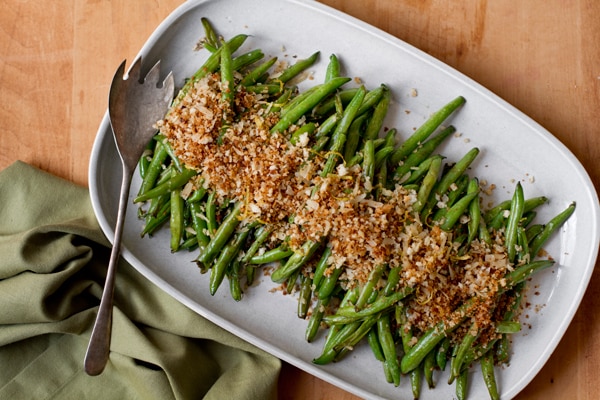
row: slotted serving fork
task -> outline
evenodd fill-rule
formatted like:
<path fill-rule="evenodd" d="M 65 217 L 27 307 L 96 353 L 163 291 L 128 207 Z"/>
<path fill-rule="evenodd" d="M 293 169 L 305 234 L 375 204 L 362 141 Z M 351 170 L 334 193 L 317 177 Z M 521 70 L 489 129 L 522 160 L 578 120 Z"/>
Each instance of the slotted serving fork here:
<path fill-rule="evenodd" d="M 160 61 L 153 66 L 145 77 L 141 77 L 142 60 L 139 56 L 131 66 L 127 76 L 125 76 L 125 60 L 118 68 L 113 78 L 109 94 L 108 114 L 117 149 L 121 159 L 123 172 L 114 238 L 105 284 L 98 312 L 85 357 L 84 368 L 88 375 L 97 375 L 102 373 L 109 358 L 112 323 L 112 313 L 116 270 L 121 252 L 121 239 L 132 177 L 138 162 L 146 146 L 156 132 L 153 126 L 156 122 L 165 116 L 174 94 L 174 79 L 170 72 L 159 86 Z"/>

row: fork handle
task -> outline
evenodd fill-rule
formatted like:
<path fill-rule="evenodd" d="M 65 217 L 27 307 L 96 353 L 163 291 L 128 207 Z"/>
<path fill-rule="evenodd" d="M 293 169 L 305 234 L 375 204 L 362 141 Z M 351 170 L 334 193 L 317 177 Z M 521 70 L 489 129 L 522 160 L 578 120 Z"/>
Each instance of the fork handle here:
<path fill-rule="evenodd" d="M 123 176 L 122 180 L 114 239 L 109 262 L 105 284 L 96 319 L 85 356 L 84 365 L 85 372 L 89 375 L 94 376 L 101 374 L 105 367 L 109 357 L 112 328 L 112 315 L 116 272 L 121 252 L 121 240 L 123 228 L 127 207 L 130 187 L 133 171 L 123 165 Z"/>

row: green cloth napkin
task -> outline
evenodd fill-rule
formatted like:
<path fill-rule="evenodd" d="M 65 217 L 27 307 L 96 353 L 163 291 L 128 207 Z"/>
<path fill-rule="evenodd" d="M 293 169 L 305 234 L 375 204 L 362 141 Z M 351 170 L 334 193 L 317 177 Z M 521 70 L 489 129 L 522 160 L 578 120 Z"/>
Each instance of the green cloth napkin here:
<path fill-rule="evenodd" d="M 109 255 L 108 243 L 98 225 L 92 209 L 87 189 L 61 179 L 21 162 L 17 162 L 0 172 L 0 399 L 257 399 L 276 398 L 280 361 L 213 324 L 175 300 L 150 282 L 126 262 L 121 262 L 117 276 L 110 361 L 102 375 L 90 378 L 83 370 L 83 361 L 103 287 Z"/>

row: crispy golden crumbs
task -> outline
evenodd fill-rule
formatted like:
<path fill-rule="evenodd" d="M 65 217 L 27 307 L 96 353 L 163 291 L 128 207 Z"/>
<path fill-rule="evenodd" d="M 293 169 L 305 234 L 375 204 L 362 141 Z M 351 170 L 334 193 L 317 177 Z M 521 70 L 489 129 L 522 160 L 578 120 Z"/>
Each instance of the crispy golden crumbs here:
<path fill-rule="evenodd" d="M 292 250 L 299 251 L 305 240 L 319 241 L 326 237 L 332 252 L 328 261 L 330 269 L 344 268 L 340 279 L 349 287 L 364 283 L 377 265 L 386 263 L 393 268 L 402 268 L 400 285 L 415 288 L 415 295 L 405 303 L 409 326 L 423 332 L 441 320 L 451 325 L 457 321 L 444 320 L 465 300 L 474 297 L 478 298 L 471 315 L 479 327 L 490 325 L 498 288 L 502 286 L 502 278 L 511 267 L 506 255 L 501 231 L 491 245 L 476 240 L 467 254 L 461 255 L 451 235 L 437 227 L 425 227 L 411 208 L 416 199 L 416 193 L 401 186 L 391 190 L 371 187 L 371 182 L 366 183 L 359 165 L 348 169 L 343 165 L 327 176 L 320 175 L 327 154 L 313 154 L 308 147 L 308 137 L 303 137 L 295 146 L 290 143 L 289 134 L 299 127 L 293 126 L 284 134 L 272 134 L 268 131 L 279 119 L 260 95 L 240 91 L 235 94 L 235 111 L 221 101 L 221 86 L 219 74 L 214 74 L 198 81 L 157 126 L 170 143 L 176 155 L 186 166 L 200 172 L 206 186 L 215 192 L 220 203 L 232 200 L 242 202 L 242 218 L 246 221 L 258 221 L 276 226 L 271 240 L 286 241 Z M 371 191 L 377 189 L 380 195 L 374 201 Z"/>

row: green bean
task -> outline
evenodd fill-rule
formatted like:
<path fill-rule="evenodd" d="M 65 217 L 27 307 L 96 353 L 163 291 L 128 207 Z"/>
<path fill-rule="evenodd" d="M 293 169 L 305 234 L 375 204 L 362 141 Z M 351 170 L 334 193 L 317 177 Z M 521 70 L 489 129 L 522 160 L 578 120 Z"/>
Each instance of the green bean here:
<path fill-rule="evenodd" d="M 529 211 L 527 212 L 523 212 L 523 215 L 520 224 L 523 228 L 526 228 L 537 216 L 537 212 L 535 211 Z"/>
<path fill-rule="evenodd" d="M 320 152 L 326 147 L 328 143 L 330 138 L 328 136 L 325 136 L 318 138 L 313 146 L 312 145 L 311 151 L 312 153 L 310 157 L 312 158 L 314 155 Z"/>
<path fill-rule="evenodd" d="M 203 186 L 204 184 L 204 179 L 200 179 L 195 185 L 199 188 L 196 190 L 189 196 L 185 199 L 187 203 L 198 202 L 202 200 L 206 194 L 207 193 L 207 189 Z"/>
<path fill-rule="evenodd" d="M 487 212 L 484 216 L 488 224 L 491 229 L 500 229 L 500 227 L 504 225 L 504 213 L 509 209 L 511 204 L 511 200 L 507 200 L 502 202 Z M 529 212 L 540 206 L 548 201 L 547 196 L 539 196 L 524 200 L 523 213 Z"/>
<path fill-rule="evenodd" d="M 344 160 L 348 161 L 354 156 L 358 148 L 361 137 L 361 133 L 362 127 L 369 114 L 365 113 L 355 118 L 349 128 L 348 131 L 343 154 Z"/>
<path fill-rule="evenodd" d="M 512 291 L 513 299 L 508 308 L 505 312 L 503 316 L 503 321 L 510 321 L 516 316 L 519 309 L 524 296 L 524 290 L 526 286 L 525 282 L 522 281 L 517 283 L 512 286 Z"/>
<path fill-rule="evenodd" d="M 413 205 L 413 210 L 418 213 L 425 207 L 428 198 L 430 198 L 432 190 L 433 190 L 438 176 L 441 169 L 441 158 L 432 159 L 430 166 L 426 175 L 425 176 L 417 194 L 417 201 Z"/>
<path fill-rule="evenodd" d="M 214 192 L 210 192 L 205 205 L 206 222 L 207 226 L 208 235 L 212 240 L 218 228 L 218 225 L 216 215 L 216 210 L 217 206 L 216 201 L 216 195 Z"/>
<path fill-rule="evenodd" d="M 168 220 L 170 216 L 170 196 L 166 196 L 169 198 L 162 206 L 158 211 L 156 215 L 146 220 L 145 226 L 141 233 L 141 237 L 147 235 L 151 235 L 162 225 Z"/>
<path fill-rule="evenodd" d="M 513 271 L 510 272 L 505 275 L 506 285 L 507 289 L 508 288 L 512 287 L 521 282 L 525 281 L 528 277 L 537 272 L 543 269 L 549 268 L 556 263 L 552 260 L 537 260 L 521 266 L 516 267 Z"/>
<path fill-rule="evenodd" d="M 543 229 L 535 238 L 530 245 L 530 250 L 533 258 L 538 254 L 542 247 L 553 233 L 562 226 L 575 210 L 576 206 L 575 201 L 566 208 L 561 212 L 553 218 L 545 225 Z"/>
<path fill-rule="evenodd" d="M 516 253 L 517 237 L 518 225 L 523 213 L 524 201 L 524 196 L 521 184 L 518 182 L 515 189 L 511 203 L 510 212 L 505 233 L 505 245 L 507 252 L 509 262 L 514 262 Z"/>
<path fill-rule="evenodd" d="M 387 114 L 391 97 L 390 91 L 388 87 L 384 85 L 380 86 L 383 88 L 382 95 L 380 99 L 377 103 L 373 111 L 373 113 L 366 126 L 364 136 L 366 140 L 379 138 L 379 133 L 383 124 L 385 117 Z"/>
<path fill-rule="evenodd" d="M 186 83 L 182 89 L 180 90 L 173 103 L 171 109 L 173 109 L 173 106 L 179 103 L 187 93 L 194 83 L 208 75 L 208 74 L 216 71 L 220 65 L 222 46 L 221 46 L 212 53 L 203 64 Z M 244 34 L 239 34 L 227 41 L 230 53 L 233 53 L 244 43 L 248 36 Z"/>
<path fill-rule="evenodd" d="M 157 145 L 155 140 L 150 140 L 145 148 L 143 153 L 138 162 L 139 175 L 143 181 L 145 177 L 151 161 L 153 152 Z"/>
<path fill-rule="evenodd" d="M 507 363 L 510 357 L 509 352 L 509 347 L 510 347 L 508 334 L 503 334 L 499 340 L 495 344 L 495 357 L 498 363 Z"/>
<path fill-rule="evenodd" d="M 386 284 L 383 290 L 384 296 L 388 296 L 394 292 L 399 283 L 401 278 L 400 273 L 402 269 L 401 267 L 395 267 L 390 269 L 388 275 Z"/>
<path fill-rule="evenodd" d="M 340 303 L 339 307 L 344 307 L 350 305 L 355 304 L 360 294 L 359 289 L 356 285 L 354 288 L 351 288 L 346 291 Z"/>
<path fill-rule="evenodd" d="M 222 282 L 228 267 L 239 253 L 254 224 L 251 225 L 243 228 L 240 232 L 236 233 L 230 241 L 222 249 L 218 255 L 218 257 L 211 269 L 209 284 L 209 290 L 211 295 L 214 295 L 217 291 Z M 201 261 L 206 264 L 210 262 L 206 258 Z M 214 238 L 209 245 L 214 242 Z M 225 220 L 222 226 L 226 224 Z"/>
<path fill-rule="evenodd" d="M 299 118 L 310 110 L 324 98 L 344 84 L 348 82 L 351 78 L 345 78 L 341 77 L 339 78 L 335 78 L 321 85 L 317 86 L 317 89 L 291 109 L 284 114 L 276 125 L 271 128 L 272 133 L 285 131 L 289 126 L 296 122 Z"/>
<path fill-rule="evenodd" d="M 338 356 L 339 350 L 345 346 L 351 341 L 354 334 L 359 329 L 363 322 L 361 319 L 348 324 L 340 325 L 330 327 L 329 332 L 326 338 L 322 353 L 324 358 L 318 357 L 317 363 L 331 362 Z"/>
<path fill-rule="evenodd" d="M 479 228 L 478 233 L 479 240 L 486 243 L 489 245 L 493 244 L 492 243 L 492 239 L 484 218 L 480 218 Z"/>
<path fill-rule="evenodd" d="M 318 290 L 323 279 L 325 270 L 327 269 L 329 265 L 328 260 L 332 252 L 332 248 L 330 246 L 326 246 L 322 253 L 320 258 L 315 268 L 313 278 L 313 283 L 315 290 Z"/>
<path fill-rule="evenodd" d="M 444 337 L 440 343 L 437 347 L 435 356 L 436 358 L 436 364 L 440 370 L 444 371 L 447 363 L 449 350 L 451 345 L 451 341 L 449 337 Z"/>
<path fill-rule="evenodd" d="M 423 362 L 423 370 L 424 376 L 429 388 L 431 389 L 435 388 L 435 382 L 433 378 L 433 372 L 436 367 L 436 351 L 431 351 L 425 358 Z"/>
<path fill-rule="evenodd" d="M 150 204 L 146 212 L 142 214 L 143 218 L 147 220 L 151 218 L 156 217 L 159 212 L 163 206 L 170 198 L 170 193 L 166 193 L 166 194 L 156 197 L 150 200 Z"/>
<path fill-rule="evenodd" d="M 384 92 L 388 88 L 384 85 L 380 85 L 380 86 L 367 92 L 363 101 L 363 102 L 357 112 L 357 116 L 361 115 L 371 110 L 378 103 Z"/>
<path fill-rule="evenodd" d="M 294 293 L 296 290 L 296 284 L 298 280 L 298 279 L 301 275 L 301 270 L 299 269 L 295 271 L 287 278 L 287 280 L 285 283 L 285 288 L 288 294 L 289 293 Z"/>
<path fill-rule="evenodd" d="M 360 320 L 352 323 L 344 325 L 334 325 L 330 326 L 322 351 L 332 357 L 335 357 L 335 353 L 330 353 L 329 350 L 332 350 L 335 346 L 348 338 L 354 330 L 356 330 L 360 325 Z M 343 306 L 349 305 L 354 303 L 358 297 L 358 289 L 356 286 L 355 288 L 347 290 L 342 299 L 340 305 Z"/>
<path fill-rule="evenodd" d="M 455 379 L 459 377 L 463 368 L 465 356 L 467 352 L 472 346 L 476 339 L 479 337 L 480 331 L 476 323 L 473 323 L 468 330 L 461 341 L 457 348 L 456 355 L 452 359 L 450 369 L 449 385 Z"/>
<path fill-rule="evenodd" d="M 320 242 L 314 242 L 309 240 L 303 244 L 302 248 L 298 252 L 294 252 L 288 259 L 285 264 L 277 268 L 271 275 L 272 281 L 280 283 L 284 281 L 295 271 L 303 266 L 312 256 L 316 252 L 320 246 Z"/>
<path fill-rule="evenodd" d="M 262 59 L 264 56 L 263 52 L 259 49 L 254 49 L 231 59 L 231 67 L 232 71 L 239 71 L 245 67 L 250 65 Z"/>
<path fill-rule="evenodd" d="M 438 134 L 417 147 L 414 151 L 409 154 L 396 169 L 393 176 L 401 183 L 407 181 L 410 176 L 412 169 L 416 167 L 430 157 L 434 150 L 438 148 L 439 146 L 445 139 L 456 131 L 455 126 L 450 126 L 442 130 L 439 134 Z M 392 153 L 391 162 L 394 163 L 393 154 Z"/>
<path fill-rule="evenodd" d="M 348 352 L 352 350 L 357 337 L 361 335 L 369 323 L 368 329 L 372 327 L 371 321 L 366 321 L 350 324 L 342 329 L 338 335 L 345 337 L 336 341 L 340 343 L 335 346 L 331 346 L 323 351 L 322 355 L 312 361 L 319 366 L 334 362 L 340 361 Z"/>
<path fill-rule="evenodd" d="M 373 141 L 375 150 L 379 150 L 381 147 L 385 145 L 386 141 L 386 139 L 384 138 L 378 137 L 374 139 L 372 139 Z"/>
<path fill-rule="evenodd" d="M 150 205 L 148 209 L 147 214 L 155 215 L 157 211 L 157 208 L 165 202 L 161 200 L 171 195 L 167 192 L 162 195 L 157 196 L 150 199 Z M 163 184 L 168 181 L 172 177 L 174 169 L 170 163 L 169 166 L 163 169 L 156 180 L 155 186 L 159 186 Z M 152 187 L 148 190 L 151 190 L 155 187 Z"/>
<path fill-rule="evenodd" d="M 278 57 L 273 57 L 268 60 L 260 64 L 245 75 L 240 82 L 241 85 L 245 87 L 255 85 L 260 82 L 260 78 L 276 63 Z"/>
<path fill-rule="evenodd" d="M 204 44 L 205 48 L 212 52 L 216 51 L 216 49 L 220 47 L 220 41 L 213 27 L 207 18 L 203 17 L 202 16 L 201 20 L 205 33 L 205 37 Z"/>
<path fill-rule="evenodd" d="M 379 166 L 376 165 L 377 170 L 376 174 L 374 199 L 378 201 L 381 200 L 381 196 L 383 191 L 387 185 L 387 174 L 388 170 L 387 165 L 387 161 L 385 158 Z M 376 162 L 377 165 L 377 159 Z"/>
<path fill-rule="evenodd" d="M 312 342 L 316 336 L 318 331 L 326 309 L 330 301 L 330 297 L 325 299 L 317 299 L 311 316 L 308 323 L 305 335 L 306 342 Z"/>
<path fill-rule="evenodd" d="M 395 344 L 391 330 L 391 327 L 389 314 L 386 313 L 380 316 L 377 321 L 377 328 L 378 338 L 385 358 L 385 362 L 388 367 L 395 386 L 399 386 L 400 382 L 400 368 L 395 346 Z"/>
<path fill-rule="evenodd" d="M 480 200 L 479 195 L 473 199 L 469 205 L 468 210 L 469 217 L 468 228 L 468 236 L 467 241 L 470 245 L 479 233 L 479 230 L 481 219 Z M 477 178 L 472 178 L 469 182 L 467 190 L 467 193 L 479 192 L 479 183 Z"/>
<path fill-rule="evenodd" d="M 376 323 L 380 315 L 381 314 L 375 314 L 369 316 L 360 322 L 360 325 L 356 328 L 351 330 L 351 334 L 344 340 L 333 348 L 335 352 L 335 356 L 334 361 L 339 361 L 361 341 L 368 333 Z"/>
<path fill-rule="evenodd" d="M 322 118 L 328 115 L 336 110 L 340 105 L 345 106 L 350 102 L 356 93 L 360 89 L 356 88 L 348 88 L 339 91 L 333 95 L 324 100 L 313 108 L 312 113 L 313 117 L 318 118 Z M 326 78 L 325 82 L 332 80 Z M 335 77 L 339 79 L 339 76 Z"/>
<path fill-rule="evenodd" d="M 385 146 L 395 146 L 396 144 L 395 137 L 397 132 L 396 128 L 392 128 L 388 130 L 385 136 Z"/>
<path fill-rule="evenodd" d="M 325 121 L 319 123 L 315 137 L 318 139 L 316 140 L 327 138 L 325 139 L 329 140 L 329 134 L 334 130 L 338 123 L 341 117 L 340 113 L 334 113 L 328 117 Z"/>
<path fill-rule="evenodd" d="M 358 153 L 349 160 L 346 164 L 347 167 L 351 167 L 355 165 L 357 165 L 361 163 L 363 159 L 363 155 L 362 152 L 360 153 Z"/>
<path fill-rule="evenodd" d="M 427 217 L 437 202 L 437 196 L 441 197 L 460 176 L 464 174 L 466 170 L 472 163 L 479 153 L 479 148 L 473 148 L 469 151 L 445 173 L 442 176 L 436 185 L 435 189 L 432 191 L 426 204 L 421 211 L 421 217 L 422 221 L 425 221 Z"/>
<path fill-rule="evenodd" d="M 281 84 L 277 83 L 257 83 L 257 84 L 245 86 L 246 91 L 257 94 L 272 95 L 277 95 L 283 92 L 284 88 Z"/>
<path fill-rule="evenodd" d="M 401 305 L 396 305 L 394 309 L 396 319 L 400 336 L 402 347 L 404 353 L 408 353 L 412 346 L 413 332 L 412 327 L 408 324 L 407 309 Z"/>
<path fill-rule="evenodd" d="M 229 240 L 233 234 L 240 221 L 239 217 L 241 212 L 241 202 L 238 202 L 223 221 L 206 247 L 203 253 L 200 254 L 197 261 L 208 265 L 212 263 Z"/>
<path fill-rule="evenodd" d="M 460 96 L 448 103 L 428 118 L 426 122 L 421 125 L 409 138 L 401 144 L 391 157 L 390 161 L 392 165 L 396 165 L 402 160 L 403 160 L 411 153 L 435 131 L 444 121 L 466 101 L 462 96 Z"/>
<path fill-rule="evenodd" d="M 267 251 L 259 255 L 255 255 L 248 260 L 249 264 L 255 265 L 259 265 L 266 264 L 282 260 L 290 256 L 294 253 L 292 249 L 291 251 L 286 244 L 282 244 L 282 245 L 276 248 Z"/>
<path fill-rule="evenodd" d="M 408 175 L 407 179 L 403 181 L 398 181 L 405 187 L 411 185 L 419 181 L 426 175 L 433 160 L 439 158 L 441 162 L 444 158 L 440 155 L 435 155 L 426 159 L 417 166 L 411 168 L 412 172 Z"/>
<path fill-rule="evenodd" d="M 507 210 L 509 209 L 511 204 L 511 200 L 505 200 L 488 210 L 484 213 L 484 218 L 488 224 L 494 220 L 498 217 L 498 215 L 502 214 Z M 496 228 L 495 229 L 499 229 L 499 226 Z"/>
<path fill-rule="evenodd" d="M 337 354 L 338 356 L 338 352 L 335 348 L 331 347 L 323 351 L 320 356 L 312 360 L 313 363 L 319 365 L 325 365 L 335 361 Z"/>
<path fill-rule="evenodd" d="M 292 136 L 290 138 L 290 143 L 293 145 L 297 145 L 301 137 L 306 134 L 306 135 L 311 136 L 315 132 L 316 128 L 316 124 L 314 122 L 310 122 L 303 125 L 299 128 L 293 132 Z"/>
<path fill-rule="evenodd" d="M 335 54 L 331 54 L 329 58 L 329 63 L 328 63 L 325 75 L 325 80 L 326 82 L 334 78 L 336 78 L 340 76 L 340 67 L 341 69 L 340 63 L 338 58 Z"/>
<path fill-rule="evenodd" d="M 179 189 L 171 191 L 170 198 L 171 198 L 170 205 L 171 203 L 170 212 L 170 227 L 171 237 L 170 244 L 171 252 L 177 252 L 179 248 L 181 242 L 183 230 L 183 204 L 184 202 Z"/>
<path fill-rule="evenodd" d="M 255 255 L 266 240 L 271 234 L 275 228 L 269 225 L 262 225 L 254 232 L 254 239 L 250 247 L 246 251 L 244 255 L 241 259 L 241 263 L 245 264 L 250 262 L 250 261 Z"/>
<path fill-rule="evenodd" d="M 383 164 L 389 157 L 393 152 L 394 151 L 394 147 L 390 146 L 385 146 L 380 149 L 376 151 L 375 155 L 374 166 L 376 170 L 379 170 Z"/>
<path fill-rule="evenodd" d="M 210 238 L 207 233 L 207 224 L 202 211 L 200 202 L 190 202 L 189 205 L 191 212 L 192 224 L 193 228 L 196 233 L 197 241 L 199 246 L 203 249 L 209 244 Z"/>
<path fill-rule="evenodd" d="M 423 370 L 421 364 L 421 366 L 410 371 L 410 376 L 411 390 L 413 394 L 413 399 L 418 399 L 420 396 L 421 387 Z"/>
<path fill-rule="evenodd" d="M 468 311 L 474 304 L 474 300 L 470 299 L 453 312 L 448 320 L 455 321 L 459 321 L 453 325 L 447 327 L 443 321 L 439 322 L 435 326 L 431 328 L 418 340 L 416 344 L 409 349 L 402 358 L 401 363 L 401 367 L 402 373 L 407 373 L 418 367 L 428 353 L 434 349 L 440 341 L 451 332 L 457 328 L 467 317 Z"/>
<path fill-rule="evenodd" d="M 320 85 L 317 85 L 297 94 L 290 99 L 288 101 L 280 110 L 280 116 L 282 117 L 299 104 L 315 93 L 316 91 L 320 89 Z M 279 87 L 282 84 L 278 83 Z M 318 104 L 322 104 L 319 101 Z"/>
<path fill-rule="evenodd" d="M 387 266 L 386 264 L 378 264 L 370 273 L 367 281 L 361 289 L 359 296 L 355 304 L 356 309 L 360 309 L 366 306 L 370 297 L 375 290 L 375 286 L 378 284 L 381 277 L 384 271 Z"/>
<path fill-rule="evenodd" d="M 278 77 L 274 78 L 274 81 L 278 81 L 286 83 L 314 64 L 319 56 L 320 52 L 316 52 L 307 58 L 299 60 L 295 63 L 286 68 Z"/>
<path fill-rule="evenodd" d="M 341 307 L 337 310 L 336 314 L 324 317 L 324 320 L 330 325 L 350 323 L 363 318 L 383 311 L 392 307 L 397 302 L 408 296 L 413 292 L 413 288 L 405 287 L 389 296 L 382 296 L 367 307 L 357 310 L 352 306 Z"/>
<path fill-rule="evenodd" d="M 192 236 L 183 241 L 179 247 L 181 249 L 190 251 L 196 249 L 198 246 L 198 241 L 196 236 Z"/>
<path fill-rule="evenodd" d="M 165 166 L 165 165 L 161 166 L 161 170 L 159 175 L 155 183 L 157 187 L 158 186 L 161 185 L 167 182 L 168 180 L 172 178 L 174 169 L 173 163 L 168 162 L 170 163 L 169 164 Z"/>
<path fill-rule="evenodd" d="M 270 113 L 280 112 L 284 105 L 286 105 L 289 100 L 296 89 L 295 88 L 283 87 L 283 89 L 276 93 L 277 98 L 267 106 L 267 111 Z"/>
<path fill-rule="evenodd" d="M 501 321 L 496 324 L 496 329 L 494 330 L 498 333 L 506 333 L 511 334 L 519 332 L 521 329 L 521 325 L 519 322 L 513 321 Z"/>
<path fill-rule="evenodd" d="M 304 319 L 307 315 L 311 300 L 312 290 L 312 279 L 306 275 L 302 275 L 301 278 L 300 291 L 298 301 L 298 309 L 297 311 L 298 317 Z"/>
<path fill-rule="evenodd" d="M 461 372 L 459 376 L 457 377 L 455 389 L 457 398 L 457 400 L 466 400 L 467 396 L 468 388 L 468 369 L 465 369 L 465 370 Z"/>
<path fill-rule="evenodd" d="M 168 156 L 168 153 L 163 143 L 157 142 L 152 159 L 146 171 L 146 174 L 142 181 L 138 194 L 138 195 L 142 195 L 149 190 L 155 185 L 156 180 L 160 174 L 162 170 L 162 166 Z"/>
<path fill-rule="evenodd" d="M 450 186 L 446 194 L 448 200 L 444 199 L 446 207 L 450 207 L 455 204 L 457 200 L 463 196 L 466 192 L 471 182 L 471 178 L 467 174 L 463 174 L 452 184 Z"/>
<path fill-rule="evenodd" d="M 500 398 L 497 388 L 494 369 L 494 360 L 492 352 L 488 351 L 480 359 L 480 364 L 484 382 L 488 391 L 491 400 L 499 400 Z"/>
<path fill-rule="evenodd" d="M 335 289 L 338 282 L 339 277 L 344 270 L 343 268 L 339 267 L 338 268 L 334 268 L 331 274 L 324 276 L 319 286 L 318 293 L 318 298 L 322 299 L 330 297 Z"/>
<path fill-rule="evenodd" d="M 241 301 L 243 295 L 241 287 L 240 278 L 240 272 L 241 264 L 239 259 L 234 259 L 231 264 L 229 276 L 230 291 L 232 298 L 236 301 Z"/>
<path fill-rule="evenodd" d="M 464 196 L 458 201 L 452 207 L 448 209 L 444 216 L 444 221 L 440 225 L 441 229 L 446 231 L 450 231 L 454 226 L 459 219 L 465 212 L 468 208 L 471 202 L 478 201 L 479 191 L 478 186 L 474 192 L 468 193 Z"/>
<path fill-rule="evenodd" d="M 518 263 L 522 261 L 529 262 L 531 258 L 529 246 L 529 243 L 527 239 L 526 232 L 523 226 L 517 226 L 517 247 L 518 245 L 517 253 L 517 257 L 515 263 Z"/>
<path fill-rule="evenodd" d="M 367 335 L 367 340 L 370 347 L 375 357 L 378 361 L 384 362 L 385 359 L 381 345 L 379 341 L 377 329 L 376 330 L 374 326 Z M 388 382 L 392 382 L 390 379 Z"/>
<path fill-rule="evenodd" d="M 372 139 L 367 139 L 365 143 L 363 150 L 362 170 L 364 179 L 369 182 L 372 187 L 374 181 L 375 167 L 375 161 L 374 144 Z"/>
<path fill-rule="evenodd" d="M 538 234 L 542 232 L 544 228 L 544 224 L 536 224 L 529 226 L 525 231 L 525 232 L 528 242 L 530 246 L 532 242 Z M 535 254 L 531 253 L 532 257 L 535 257 Z"/>
<path fill-rule="evenodd" d="M 180 173 L 173 173 L 170 178 L 165 182 L 158 185 L 151 189 L 147 190 L 143 194 L 139 195 L 134 199 L 134 203 L 144 202 L 158 196 L 171 192 L 176 189 L 178 189 L 185 185 L 189 180 L 197 174 L 196 170 L 189 169 L 185 169 Z"/>
<path fill-rule="evenodd" d="M 321 177 L 325 177 L 333 171 L 344 148 L 347 133 L 350 126 L 356 115 L 358 109 L 362 103 L 366 92 L 365 86 L 361 86 L 353 98 L 344 111 L 341 118 L 336 127 L 332 135 L 332 144 L 330 147 L 330 153 L 321 173 Z"/>

